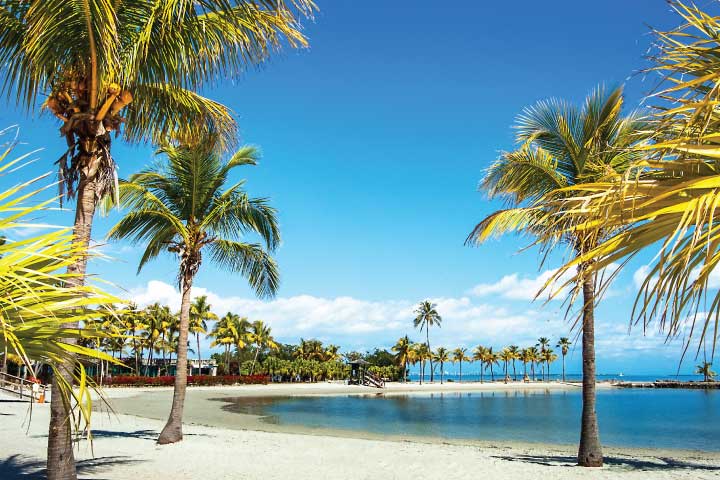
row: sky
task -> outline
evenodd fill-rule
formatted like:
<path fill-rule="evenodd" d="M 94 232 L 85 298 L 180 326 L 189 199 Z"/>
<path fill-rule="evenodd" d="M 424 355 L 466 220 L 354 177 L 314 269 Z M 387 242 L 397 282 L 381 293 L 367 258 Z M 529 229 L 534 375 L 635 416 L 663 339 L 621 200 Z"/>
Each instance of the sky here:
<path fill-rule="evenodd" d="M 680 23 L 664 0 L 606 0 L 592 3 L 564 0 L 499 2 L 407 0 L 317 0 L 321 11 L 305 26 L 311 47 L 301 51 L 284 50 L 264 65 L 237 78 L 226 78 L 203 93 L 231 107 L 238 118 L 242 143 L 258 145 L 264 154 L 259 165 L 242 170 L 250 195 L 268 197 L 279 212 L 283 243 L 276 254 L 283 282 L 275 300 L 256 300 L 244 280 L 205 263 L 195 283 L 195 295 L 206 294 L 218 315 L 230 311 L 269 323 L 277 340 L 296 343 L 302 336 L 342 345 L 343 351 L 390 347 L 402 334 L 420 340 L 412 325 L 414 306 L 426 297 L 437 303 L 443 326 L 430 332 L 432 347 L 532 345 L 539 336 L 577 338 L 561 301 L 531 301 L 550 270 L 563 260 L 558 254 L 541 268 L 537 250 L 520 251 L 529 241 L 508 236 L 473 249 L 463 244 L 473 225 L 502 205 L 488 200 L 476 190 L 480 177 L 500 151 L 513 148 L 512 122 L 524 107 L 553 96 L 579 103 L 596 85 L 625 85 L 628 109 L 639 108 L 655 80 L 637 72 L 649 65 L 644 58 L 651 43 L 650 28 L 670 28 Z M 643 334 L 642 328 L 629 329 L 630 314 L 643 259 L 626 266 L 596 314 L 598 373 L 668 374 L 678 371 L 682 342 L 667 342 L 654 324 Z M 167 255 L 135 274 L 142 246 L 106 242 L 105 233 L 121 216 L 116 211 L 96 221 L 93 237 L 108 259 L 92 261 L 90 272 L 121 287 L 124 296 L 143 305 L 157 301 L 180 305 L 175 281 L 177 261 Z M 21 152 L 43 147 L 35 163 L 17 175 L 28 176 L 48 172 L 64 150 L 56 121 L 48 115 L 26 114 L 0 100 L 0 126 L 20 125 Z M 117 140 L 113 148 L 122 178 L 142 168 L 154 159 L 151 145 L 128 146 Z M 71 224 L 74 215 L 68 210 L 48 215 L 53 223 Z M 567 371 L 580 372 L 580 349 L 571 349 Z M 687 374 L 695 364 L 692 357 L 679 368 Z M 11 184 L 19 178 L 2 178 L 0 185 Z"/>

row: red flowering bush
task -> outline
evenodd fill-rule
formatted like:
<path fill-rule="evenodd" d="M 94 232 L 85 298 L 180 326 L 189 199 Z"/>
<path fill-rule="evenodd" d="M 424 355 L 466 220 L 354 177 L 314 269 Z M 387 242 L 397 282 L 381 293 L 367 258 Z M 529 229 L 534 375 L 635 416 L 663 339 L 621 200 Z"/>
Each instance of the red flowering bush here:
<path fill-rule="evenodd" d="M 223 385 L 256 384 L 267 384 L 270 378 L 266 375 L 223 375 L 219 376 L 201 375 L 195 376 L 188 376 L 187 381 L 188 385 L 208 386 Z M 174 386 L 175 376 L 165 376 L 153 377 L 124 375 L 105 378 L 103 383 L 107 386 L 131 386 L 135 387 L 154 386 Z"/>

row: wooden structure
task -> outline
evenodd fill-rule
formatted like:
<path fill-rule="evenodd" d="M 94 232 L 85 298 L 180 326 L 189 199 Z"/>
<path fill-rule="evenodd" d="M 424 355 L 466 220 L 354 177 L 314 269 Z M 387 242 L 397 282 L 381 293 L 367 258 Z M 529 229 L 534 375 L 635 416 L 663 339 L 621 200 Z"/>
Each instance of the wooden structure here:
<path fill-rule="evenodd" d="M 0 390 L 6 391 L 18 395 L 22 399 L 26 398 L 39 403 L 44 403 L 45 400 L 46 386 L 39 383 L 4 373 L 0 373 Z"/>
<path fill-rule="evenodd" d="M 366 361 L 362 359 L 358 359 L 347 362 L 351 368 L 350 377 L 348 383 L 351 385 L 359 385 L 370 386 L 378 388 L 384 388 L 385 384 L 381 378 L 369 371 L 368 367 L 370 364 Z"/>

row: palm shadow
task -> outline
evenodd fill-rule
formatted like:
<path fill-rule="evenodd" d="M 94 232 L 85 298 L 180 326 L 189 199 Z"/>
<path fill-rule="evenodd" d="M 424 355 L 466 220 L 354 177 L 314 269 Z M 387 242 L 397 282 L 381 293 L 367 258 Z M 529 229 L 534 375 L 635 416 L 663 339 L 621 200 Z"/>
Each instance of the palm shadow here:
<path fill-rule="evenodd" d="M 713 471 L 720 471 L 720 466 L 675 459 L 668 457 L 649 457 L 645 459 L 614 457 L 604 457 L 604 465 L 632 470 L 645 471 L 692 470 Z M 494 456 L 494 458 L 510 461 L 528 463 L 548 466 L 577 467 L 577 457 L 572 456 L 550 455 L 509 455 L 507 456 Z"/>
<path fill-rule="evenodd" d="M 145 429 L 143 430 L 138 430 L 130 432 L 111 430 L 92 430 L 92 435 L 94 439 L 105 438 L 132 438 L 146 440 L 157 441 L 160 433 L 158 430 Z M 211 437 L 208 434 L 184 433 L 183 437 Z"/>
<path fill-rule="evenodd" d="M 4 480 L 46 480 L 46 461 L 15 454 L 0 460 L 0 478 Z M 79 477 L 85 477 L 100 480 L 102 472 L 111 468 L 117 465 L 125 465 L 141 462 L 128 457 L 102 457 L 98 458 L 76 461 L 76 466 Z"/>

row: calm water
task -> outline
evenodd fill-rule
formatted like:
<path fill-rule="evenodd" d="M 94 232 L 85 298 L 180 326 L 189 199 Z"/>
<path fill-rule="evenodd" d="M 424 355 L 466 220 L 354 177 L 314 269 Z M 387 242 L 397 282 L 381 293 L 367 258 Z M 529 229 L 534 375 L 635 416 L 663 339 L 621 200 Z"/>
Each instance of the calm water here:
<path fill-rule="evenodd" d="M 267 416 L 265 422 L 319 428 L 354 430 L 382 434 L 428 436 L 456 439 L 499 440 L 564 444 L 574 444 L 578 442 L 581 399 L 580 390 L 563 392 L 539 392 L 535 391 L 425 394 L 378 396 L 352 396 L 234 399 L 226 410 Z M 669 448 L 720 451 L 720 390 L 684 390 L 614 389 L 598 391 L 597 402 L 602 443 L 607 445 L 649 448 Z"/>

